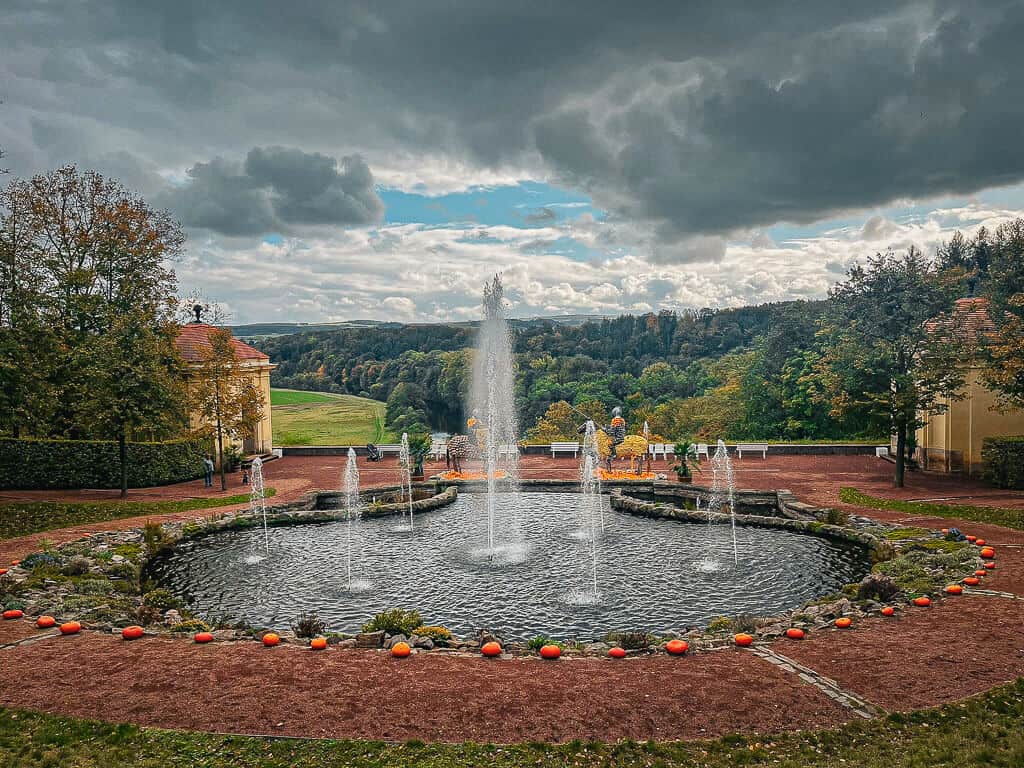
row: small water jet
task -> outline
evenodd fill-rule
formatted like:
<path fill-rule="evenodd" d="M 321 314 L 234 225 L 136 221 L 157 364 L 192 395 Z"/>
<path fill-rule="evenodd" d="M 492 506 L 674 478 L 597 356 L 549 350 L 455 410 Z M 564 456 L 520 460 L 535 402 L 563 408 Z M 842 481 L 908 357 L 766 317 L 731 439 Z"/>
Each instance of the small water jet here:
<path fill-rule="evenodd" d="M 399 460 L 401 471 L 402 491 L 408 502 L 408 530 L 413 531 L 413 511 L 412 474 L 412 463 L 409 444 L 408 433 L 402 433 Z"/>
<path fill-rule="evenodd" d="M 353 552 L 355 548 L 361 556 L 362 549 L 359 540 L 359 529 L 358 522 L 361 516 L 362 507 L 359 492 L 359 474 L 356 455 L 354 448 L 349 447 L 342 485 L 346 524 L 346 587 L 348 592 L 362 592 L 368 590 L 371 584 L 368 580 L 357 578 L 355 572 Z"/>
<path fill-rule="evenodd" d="M 496 509 L 499 478 L 504 485 L 502 492 L 517 493 L 519 475 L 518 456 L 518 422 L 515 407 L 515 370 L 510 336 L 505 314 L 503 285 L 498 275 L 483 287 L 483 315 L 475 348 L 470 403 L 474 417 L 479 419 L 476 435 L 484 466 L 487 489 L 483 499 L 488 559 L 492 561 L 500 549 L 521 550 L 517 505 L 501 517 Z M 500 521 L 503 531 L 495 530 Z"/>
<path fill-rule="evenodd" d="M 246 564 L 256 564 L 269 555 L 269 533 L 268 528 L 264 481 L 262 468 L 263 462 L 261 458 L 257 457 L 251 461 L 250 494 L 249 510 L 252 518 L 256 520 L 261 520 L 262 526 L 262 554 L 258 552 L 260 548 L 258 540 L 254 535 L 252 551 L 245 559 Z"/>
<path fill-rule="evenodd" d="M 597 472 L 600 460 L 596 426 L 592 420 L 588 420 L 586 424 L 579 471 L 580 490 L 578 507 L 576 516 L 580 529 L 573 537 L 587 540 L 589 544 L 589 557 L 585 559 L 585 581 L 589 581 L 589 587 L 571 591 L 566 601 L 575 605 L 592 605 L 599 602 L 600 596 L 598 585 L 598 559 L 597 542 L 604 529 L 603 500 L 600 479 Z"/>

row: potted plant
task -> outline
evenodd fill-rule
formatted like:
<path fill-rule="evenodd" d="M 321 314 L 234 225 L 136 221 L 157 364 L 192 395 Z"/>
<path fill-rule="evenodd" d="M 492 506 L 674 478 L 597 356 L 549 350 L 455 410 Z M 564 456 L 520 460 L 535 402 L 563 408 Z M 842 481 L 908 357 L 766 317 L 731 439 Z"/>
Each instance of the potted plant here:
<path fill-rule="evenodd" d="M 424 470 L 423 463 L 430 450 L 432 440 L 429 433 L 417 433 L 409 435 L 409 452 L 412 465 L 411 478 L 417 480 L 424 480 Z"/>
<path fill-rule="evenodd" d="M 674 448 L 674 452 L 677 462 L 672 468 L 677 473 L 677 479 L 681 482 L 689 482 L 692 478 L 691 468 L 699 469 L 699 462 L 696 453 L 696 445 L 685 439 L 676 442 Z"/>

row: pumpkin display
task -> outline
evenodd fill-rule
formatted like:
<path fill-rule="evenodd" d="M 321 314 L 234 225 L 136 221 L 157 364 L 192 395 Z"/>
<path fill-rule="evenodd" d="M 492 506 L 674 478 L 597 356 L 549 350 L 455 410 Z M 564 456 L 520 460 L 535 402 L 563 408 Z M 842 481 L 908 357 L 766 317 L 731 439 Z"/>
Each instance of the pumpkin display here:
<path fill-rule="evenodd" d="M 996 563 L 991 561 L 987 561 L 983 563 L 983 567 L 988 570 L 991 570 L 996 568 Z"/>
<path fill-rule="evenodd" d="M 734 636 L 734 641 L 737 646 L 742 647 L 748 647 L 752 645 L 754 639 L 752 635 L 745 633 L 739 633 Z"/>
<path fill-rule="evenodd" d="M 7 568 L 0 568 L 0 576 L 7 574 L 8 570 Z"/>
<path fill-rule="evenodd" d="M 984 569 L 979 569 L 974 572 L 975 577 L 984 577 L 987 573 L 988 572 Z"/>
<path fill-rule="evenodd" d="M 976 542 L 977 537 L 973 535 L 966 535 L 966 540 L 972 543 Z"/>
<path fill-rule="evenodd" d="M 925 596 L 920 596 L 913 599 L 913 605 L 920 607 L 928 607 L 931 605 L 931 601 L 929 597 Z"/>
<path fill-rule="evenodd" d="M 561 648 L 557 645 L 549 644 L 541 647 L 539 653 L 541 658 L 548 660 L 555 660 L 559 658 L 561 654 Z"/>
<path fill-rule="evenodd" d="M 895 613 L 895 608 L 892 606 L 884 606 L 880 611 L 881 615 L 889 617 L 893 616 Z"/>
<path fill-rule="evenodd" d="M 848 628 L 852 626 L 853 620 L 848 617 L 841 617 L 836 619 L 834 623 L 837 628 Z"/>
<path fill-rule="evenodd" d="M 983 558 L 991 560 L 996 558 L 995 552 L 994 548 L 985 546 L 981 549 L 979 554 Z"/>
<path fill-rule="evenodd" d="M 483 656 L 492 658 L 500 656 L 502 652 L 501 646 L 497 641 L 492 641 L 484 644 L 481 648 L 481 652 Z"/>
<path fill-rule="evenodd" d="M 17 559 L 11 561 L 10 565 L 15 567 L 20 565 L 21 564 L 21 560 Z"/>
<path fill-rule="evenodd" d="M 132 625 L 122 629 L 121 635 L 124 640 L 134 640 L 142 637 L 144 633 L 143 627 L 136 625 Z"/>
<path fill-rule="evenodd" d="M 945 593 L 949 595 L 961 595 L 963 592 L 963 587 L 958 584 L 951 584 L 945 587 Z"/>
<path fill-rule="evenodd" d="M 199 632 L 194 635 L 194 642 L 199 644 L 203 644 L 211 642 L 215 639 L 214 638 L 211 632 Z"/>
<path fill-rule="evenodd" d="M 8 610 L 5 610 L 2 615 L 3 619 L 8 620 L 15 619 L 19 619 L 23 617 L 23 611 L 16 609 L 12 609 Z"/>
<path fill-rule="evenodd" d="M 970 576 L 963 579 L 963 583 L 969 586 L 977 586 L 980 582 L 980 578 L 974 576 Z"/>
<path fill-rule="evenodd" d="M 979 538 L 974 541 L 975 545 L 980 547 L 985 545 L 986 543 L 985 539 Z"/>
<path fill-rule="evenodd" d="M 56 619 L 52 616 L 47 615 L 43 615 L 38 618 L 35 625 L 39 628 L 51 628 L 56 626 Z"/>
<path fill-rule="evenodd" d="M 273 632 L 267 632 L 262 638 L 262 642 L 265 647 L 273 647 L 279 645 L 281 641 L 281 639 L 279 635 Z"/>
<path fill-rule="evenodd" d="M 627 654 L 626 650 L 618 646 L 614 646 L 608 650 L 608 655 L 610 658 L 619 659 L 625 658 Z"/>
<path fill-rule="evenodd" d="M 77 621 L 69 621 L 60 625 L 59 629 L 62 635 L 73 635 L 79 633 L 82 628 L 81 624 Z"/>
<path fill-rule="evenodd" d="M 391 656 L 397 658 L 405 658 L 411 655 L 412 650 L 409 644 L 405 642 L 399 642 L 391 647 Z"/>
<path fill-rule="evenodd" d="M 682 655 L 686 653 L 689 647 L 687 642 L 678 639 L 674 639 L 667 642 L 664 647 L 667 653 L 671 655 Z"/>
<path fill-rule="evenodd" d="M 800 640 L 805 638 L 805 633 L 803 629 L 793 627 L 786 630 L 785 635 L 788 639 L 796 640 Z"/>
<path fill-rule="evenodd" d="M 313 650 L 323 650 L 327 648 L 328 644 L 326 637 L 316 637 L 310 640 L 310 648 Z"/>

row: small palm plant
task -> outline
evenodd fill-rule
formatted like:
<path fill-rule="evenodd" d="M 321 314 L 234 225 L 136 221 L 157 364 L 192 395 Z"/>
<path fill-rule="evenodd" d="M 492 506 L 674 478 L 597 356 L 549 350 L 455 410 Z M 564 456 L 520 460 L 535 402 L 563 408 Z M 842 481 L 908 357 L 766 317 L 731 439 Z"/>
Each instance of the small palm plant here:
<path fill-rule="evenodd" d="M 696 451 L 696 445 L 687 439 L 683 439 L 676 442 L 674 448 L 674 452 L 677 462 L 673 467 L 677 475 L 678 480 L 682 482 L 689 481 L 692 477 L 691 468 L 699 470 L 699 463 Z"/>

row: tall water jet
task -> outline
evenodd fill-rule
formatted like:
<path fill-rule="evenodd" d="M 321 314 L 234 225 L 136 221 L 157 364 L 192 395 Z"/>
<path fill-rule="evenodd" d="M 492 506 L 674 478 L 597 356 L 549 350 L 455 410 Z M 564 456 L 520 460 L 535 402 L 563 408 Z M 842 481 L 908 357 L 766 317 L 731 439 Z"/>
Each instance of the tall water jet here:
<path fill-rule="evenodd" d="M 412 482 L 411 478 L 412 472 L 412 465 L 408 435 L 407 433 L 403 433 L 401 439 L 399 462 L 401 471 L 402 493 L 407 498 L 408 506 L 408 530 L 413 531 L 413 503 Z"/>
<path fill-rule="evenodd" d="M 604 521 L 600 481 L 596 471 L 599 465 L 599 451 L 595 423 L 589 419 L 586 424 L 579 471 L 580 481 L 580 505 L 578 514 L 581 530 L 590 543 L 589 575 L 590 588 L 570 595 L 570 601 L 581 604 L 595 603 L 599 600 L 597 540 L 604 529 Z"/>
<path fill-rule="evenodd" d="M 492 560 L 498 549 L 511 545 L 518 536 L 518 521 L 511 517 L 502 519 L 504 541 L 498 542 L 497 485 L 500 471 L 504 473 L 504 481 L 508 486 L 507 491 L 514 493 L 517 489 L 519 473 L 518 458 L 518 423 L 515 407 L 515 371 L 511 340 L 506 319 L 501 278 L 497 275 L 485 285 L 483 295 L 483 316 L 475 349 L 470 401 L 472 411 L 479 424 L 476 433 L 483 460 L 487 489 L 485 500 L 487 528 L 487 554 Z"/>
<path fill-rule="evenodd" d="M 265 491 L 262 467 L 263 463 L 262 458 L 256 457 L 251 461 L 250 496 L 249 508 L 251 516 L 255 519 L 261 520 L 263 532 L 263 556 L 269 555 L 269 536 L 265 498 Z M 262 557 L 256 555 L 249 558 L 252 562 L 258 562 Z"/>
<path fill-rule="evenodd" d="M 361 514 L 361 507 L 359 491 L 359 475 L 355 450 L 349 447 L 342 483 L 344 509 L 346 513 L 346 584 L 348 592 L 362 591 L 369 586 L 367 582 L 354 578 L 354 565 L 353 550 L 357 545 L 354 521 L 358 520 Z"/>
<path fill-rule="evenodd" d="M 712 459 L 713 479 L 713 494 L 717 499 L 717 511 L 721 512 L 726 502 L 728 503 L 732 529 L 732 538 L 734 554 L 734 565 L 738 565 L 738 551 L 736 539 L 735 516 L 735 483 L 732 465 L 724 440 L 719 439 L 715 453 Z"/>

